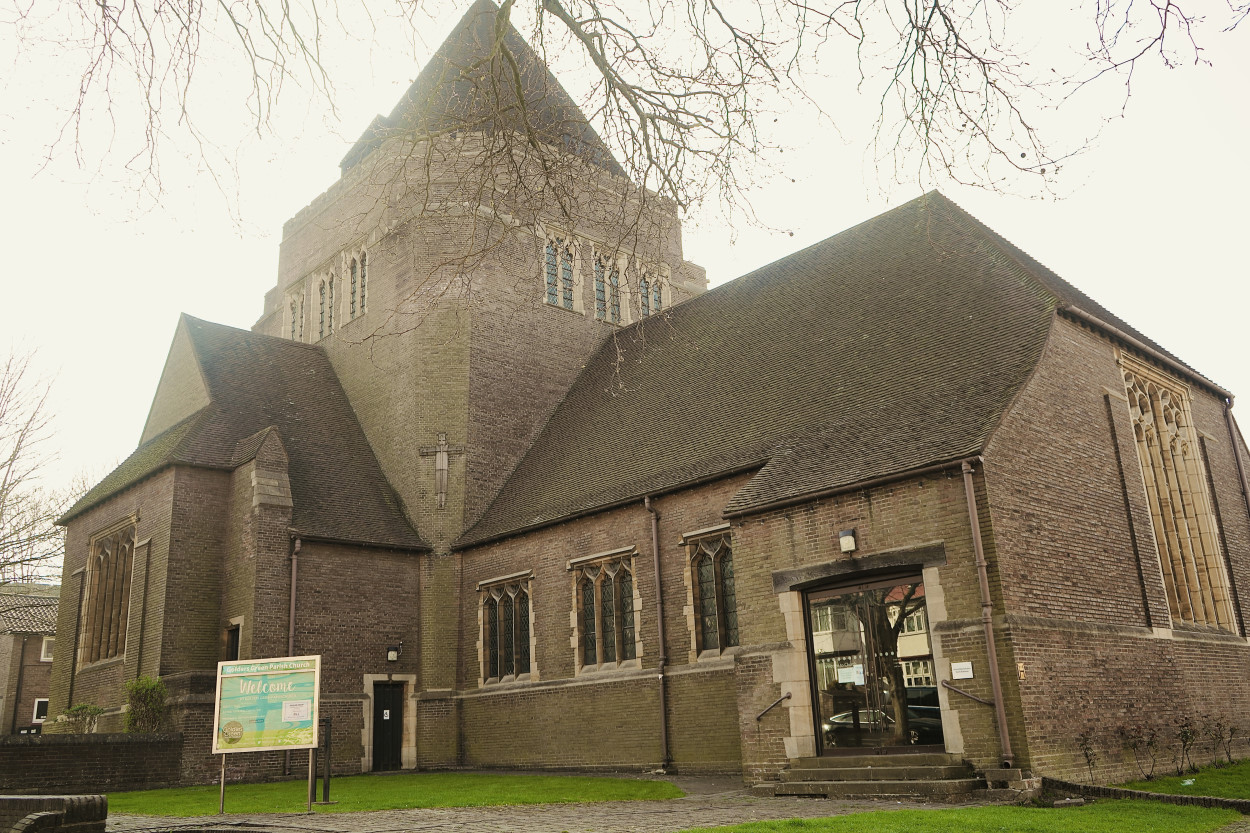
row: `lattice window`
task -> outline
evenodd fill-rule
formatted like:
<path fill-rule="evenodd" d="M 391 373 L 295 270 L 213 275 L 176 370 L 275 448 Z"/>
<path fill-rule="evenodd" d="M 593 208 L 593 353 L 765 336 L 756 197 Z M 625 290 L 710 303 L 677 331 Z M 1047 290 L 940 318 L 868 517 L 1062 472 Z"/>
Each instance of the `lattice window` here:
<path fill-rule="evenodd" d="M 360 255 L 360 285 L 359 310 L 361 314 L 365 313 L 367 309 L 366 295 L 368 274 L 367 273 L 367 253 L 363 251 Z"/>
<path fill-rule="evenodd" d="M 320 301 L 319 318 L 319 339 L 324 338 L 326 331 L 326 294 L 327 290 L 326 283 L 323 279 L 319 284 L 319 297 Z"/>
<path fill-rule="evenodd" d="M 327 309 L 328 331 L 333 333 L 334 325 L 335 289 L 335 279 L 332 274 L 327 278 L 328 292 L 328 305 Z"/>
<path fill-rule="evenodd" d="M 719 650 L 739 645 L 739 640 L 734 573 L 730 535 L 727 531 L 686 541 L 690 555 L 691 582 L 696 614 L 696 651 Z"/>
<path fill-rule="evenodd" d="M 357 313 L 358 271 L 358 262 L 353 257 L 350 267 L 349 320 L 355 318 Z"/>
<path fill-rule="evenodd" d="M 87 664 L 121 655 L 125 649 L 132 560 L 135 543 L 135 528 L 133 522 L 122 527 L 94 538 L 90 545 L 87 568 L 84 578 L 87 588 L 84 595 L 78 663 Z"/>
<path fill-rule="evenodd" d="M 547 237 L 545 249 L 545 263 L 544 267 L 546 286 L 546 303 L 572 310 L 574 306 L 574 263 L 573 246 L 570 240 L 560 237 Z"/>
<path fill-rule="evenodd" d="M 619 271 L 614 267 L 608 274 L 608 308 L 609 320 L 613 323 L 620 323 L 622 319 L 621 310 L 621 292 Z"/>
<path fill-rule="evenodd" d="M 505 581 L 478 587 L 482 597 L 482 627 L 483 679 L 489 682 L 531 673 L 529 578 L 517 581 Z"/>
<path fill-rule="evenodd" d="M 606 320 L 608 313 L 607 273 L 610 267 L 614 272 L 616 268 L 606 256 L 600 255 L 595 258 L 594 265 L 594 276 L 595 318 L 599 320 Z"/>
<path fill-rule="evenodd" d="M 659 279 L 654 279 L 652 285 L 652 310 L 653 314 L 659 314 L 663 308 L 663 298 L 662 285 Z"/>
<path fill-rule="evenodd" d="M 650 285 L 645 275 L 639 279 L 639 287 L 641 311 L 642 317 L 647 317 L 651 314 L 650 301 Z"/>
<path fill-rule="evenodd" d="M 614 666 L 637 658 L 637 637 L 631 549 L 628 553 L 578 563 L 573 569 L 578 628 L 578 656 L 580 667 Z"/>
<path fill-rule="evenodd" d="M 1124 376 L 1140 465 L 1141 465 L 1170 613 L 1175 620 L 1235 631 L 1235 621 L 1206 483 L 1206 474 L 1189 410 L 1189 391 L 1183 384 L 1148 366 L 1124 359 Z"/>

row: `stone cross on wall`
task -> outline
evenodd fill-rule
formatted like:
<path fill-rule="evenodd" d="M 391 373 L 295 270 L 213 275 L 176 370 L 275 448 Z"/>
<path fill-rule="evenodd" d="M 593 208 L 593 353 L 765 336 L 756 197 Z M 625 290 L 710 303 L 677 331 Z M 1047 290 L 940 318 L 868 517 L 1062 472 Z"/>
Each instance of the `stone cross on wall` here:
<path fill-rule="evenodd" d="M 464 454 L 464 447 L 459 445 L 449 447 L 446 433 L 439 433 L 437 446 L 421 448 L 419 452 L 422 457 L 435 456 L 435 483 L 439 509 L 445 509 L 449 467 L 449 455 L 454 454 Z"/>

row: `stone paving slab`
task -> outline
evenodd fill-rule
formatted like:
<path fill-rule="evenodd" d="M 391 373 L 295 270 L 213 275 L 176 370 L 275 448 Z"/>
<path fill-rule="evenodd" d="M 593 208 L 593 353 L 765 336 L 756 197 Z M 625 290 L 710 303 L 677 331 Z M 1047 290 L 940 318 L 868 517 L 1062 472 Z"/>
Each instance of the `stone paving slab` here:
<path fill-rule="evenodd" d="M 230 833 L 485 833 L 662 833 L 760 820 L 825 817 L 865 811 L 895 809 L 938 809 L 957 805 L 884 801 L 840 801 L 821 798 L 785 797 L 770 798 L 753 795 L 735 779 L 669 778 L 688 794 L 684 798 L 662 801 L 632 801 L 469 808 L 420 809 L 334 814 L 293 814 L 235 815 L 180 818 L 110 815 L 107 827 L 108 833 L 154 833 L 158 831 L 218 831 Z"/>

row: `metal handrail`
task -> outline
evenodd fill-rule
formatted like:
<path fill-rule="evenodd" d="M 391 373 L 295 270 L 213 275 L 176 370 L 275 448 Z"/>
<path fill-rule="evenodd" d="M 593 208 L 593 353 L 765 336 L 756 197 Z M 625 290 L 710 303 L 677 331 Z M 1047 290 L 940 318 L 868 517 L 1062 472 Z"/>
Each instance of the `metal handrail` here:
<path fill-rule="evenodd" d="M 788 692 L 772 703 L 755 718 L 757 722 L 761 721 L 763 717 L 770 711 L 784 701 L 792 697 L 792 693 Z"/>
<path fill-rule="evenodd" d="M 952 685 L 946 680 L 942 680 L 940 684 L 944 687 L 980 703 L 990 706 L 995 706 L 994 701 L 990 700 L 986 700 Z"/>

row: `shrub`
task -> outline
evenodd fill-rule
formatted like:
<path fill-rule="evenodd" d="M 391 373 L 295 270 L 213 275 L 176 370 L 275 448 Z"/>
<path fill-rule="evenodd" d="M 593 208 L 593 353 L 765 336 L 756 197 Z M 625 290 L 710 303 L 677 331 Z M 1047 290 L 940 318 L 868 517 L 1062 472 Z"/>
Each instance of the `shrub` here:
<path fill-rule="evenodd" d="M 167 691 L 164 682 L 158 678 L 142 676 L 128 682 L 126 686 L 128 708 L 125 719 L 125 732 L 130 733 L 145 733 L 160 732 L 164 727 Z"/>
<path fill-rule="evenodd" d="M 89 734 L 95 731 L 98 717 L 106 710 L 102 707 L 90 704 L 81 703 L 72 707 L 58 717 L 58 722 L 64 722 L 69 724 L 70 734 Z"/>

